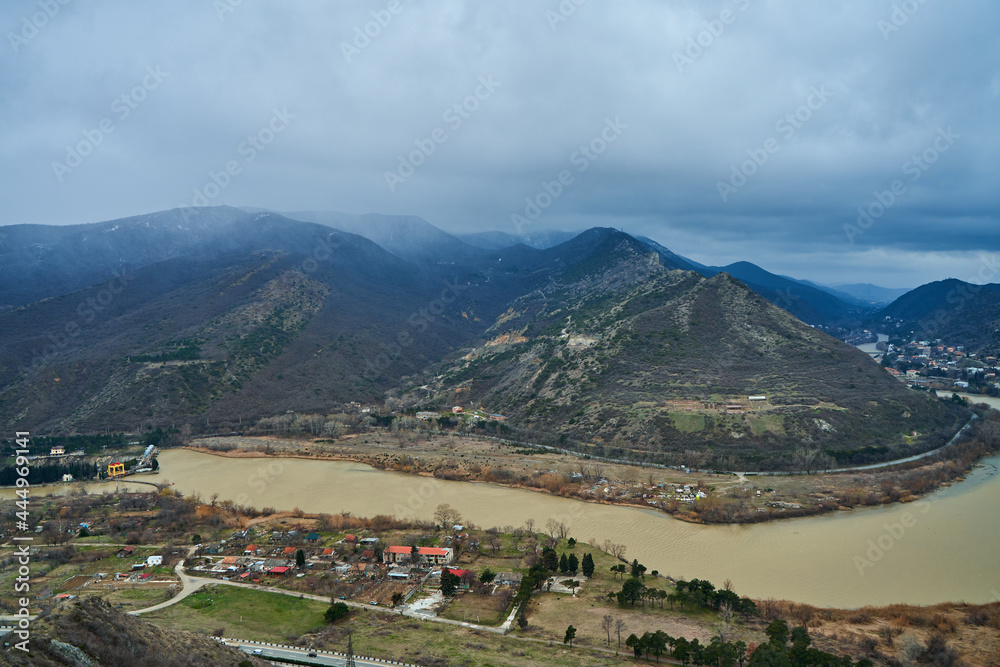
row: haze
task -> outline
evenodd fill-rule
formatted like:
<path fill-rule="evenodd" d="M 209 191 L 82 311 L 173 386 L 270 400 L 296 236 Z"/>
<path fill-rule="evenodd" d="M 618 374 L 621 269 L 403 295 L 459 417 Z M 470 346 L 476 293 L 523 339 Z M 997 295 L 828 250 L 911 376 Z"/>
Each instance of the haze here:
<path fill-rule="evenodd" d="M 4 201 L 0 224 L 93 222 L 183 206 L 206 204 L 417 215 L 451 232 L 567 230 L 609 225 L 649 237 L 697 261 L 719 265 L 744 258 L 775 272 L 827 283 L 869 282 L 907 288 L 949 276 L 972 282 L 1000 282 L 994 255 L 1000 245 L 996 160 L 1000 103 L 1000 6 L 990 2 L 899 1 L 787 2 L 599 2 L 479 3 L 474 2 L 238 3 L 233 0 L 116 4 L 17 1 L 0 7 L 5 39 L 0 66 L 0 180 Z M 859 221 L 859 206 L 873 215 Z"/>

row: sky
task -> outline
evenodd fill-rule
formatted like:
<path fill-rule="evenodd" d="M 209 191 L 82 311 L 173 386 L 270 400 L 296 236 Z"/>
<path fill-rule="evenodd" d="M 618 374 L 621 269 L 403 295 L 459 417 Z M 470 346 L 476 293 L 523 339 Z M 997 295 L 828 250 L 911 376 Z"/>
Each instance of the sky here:
<path fill-rule="evenodd" d="M 746 259 L 778 273 L 830 284 L 870 282 L 889 287 L 910 287 L 949 276 L 972 282 L 1000 282 L 1000 123 L 1000 3 L 988 0 L 688 1 L 598 0 L 298 2 L 219 0 L 115 3 L 72 0 L 9 0 L 0 6 L 0 224 L 96 222 L 183 206 L 221 204 L 269 208 L 416 215 L 450 232 L 572 230 L 603 226 L 647 236 L 696 261 L 718 265 Z"/>

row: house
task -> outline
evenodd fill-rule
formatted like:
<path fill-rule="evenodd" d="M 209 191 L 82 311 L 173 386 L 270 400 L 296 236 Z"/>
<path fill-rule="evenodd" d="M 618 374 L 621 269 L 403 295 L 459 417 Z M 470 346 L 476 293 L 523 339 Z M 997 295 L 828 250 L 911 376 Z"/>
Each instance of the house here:
<path fill-rule="evenodd" d="M 459 414 L 463 412 L 463 407 L 459 406 L 453 406 L 451 410 L 453 414 Z"/>
<path fill-rule="evenodd" d="M 494 580 L 494 583 L 498 585 L 514 586 L 515 587 L 520 585 L 523 575 L 519 573 L 507 572 L 496 573 Z"/>
<path fill-rule="evenodd" d="M 119 558 L 131 557 L 134 553 L 136 547 L 132 546 L 123 547 L 116 552 L 116 556 Z"/>
<path fill-rule="evenodd" d="M 72 482 L 73 478 L 72 474 L 67 473 L 62 475 L 62 481 L 65 482 Z"/>
<path fill-rule="evenodd" d="M 373 546 L 378 545 L 379 539 L 375 537 L 365 537 L 358 540 L 359 544 L 366 546 Z"/>
<path fill-rule="evenodd" d="M 65 449 L 61 446 L 57 446 L 50 449 L 50 456 L 60 456 L 65 454 Z"/>
<path fill-rule="evenodd" d="M 752 396 L 748 396 L 748 400 L 755 402 L 766 401 L 767 399 L 766 395 L 750 395 Z"/>
<path fill-rule="evenodd" d="M 312 532 L 307 535 L 305 539 L 307 542 L 316 543 L 319 539 L 319 534 L 316 532 Z"/>
<path fill-rule="evenodd" d="M 452 548 L 418 547 L 418 558 L 430 565 L 447 565 L 451 563 L 453 558 L 453 552 Z M 383 558 L 386 563 L 394 563 L 409 562 L 411 558 L 411 547 L 405 546 L 390 546 L 383 552 Z"/>
<path fill-rule="evenodd" d="M 256 556 L 258 549 L 257 545 L 253 544 L 249 544 L 244 551 L 244 555 L 251 556 Z"/>
<path fill-rule="evenodd" d="M 285 547 L 283 551 L 283 555 L 287 557 L 294 557 L 296 551 L 295 547 Z"/>
<path fill-rule="evenodd" d="M 280 576 L 282 577 L 287 576 L 291 573 L 291 568 L 287 566 L 281 566 L 275 567 L 267 571 L 268 576 Z"/>
<path fill-rule="evenodd" d="M 204 546 L 203 549 L 204 553 L 211 554 L 220 554 L 223 548 L 221 543 L 211 543 Z"/>
<path fill-rule="evenodd" d="M 353 544 L 357 543 L 357 539 L 355 535 L 351 534 L 348 534 L 344 536 L 343 542 L 349 544 Z"/>
<path fill-rule="evenodd" d="M 425 420 L 429 420 L 438 418 L 439 414 L 437 412 L 423 411 L 419 411 L 415 414 L 417 419 Z"/>
<path fill-rule="evenodd" d="M 361 559 L 367 561 L 373 559 L 375 555 L 375 550 L 366 550 L 362 552 Z"/>
<path fill-rule="evenodd" d="M 152 567 L 157 566 L 161 566 L 163 563 L 163 555 L 152 555 L 146 558 L 146 564 Z"/>
<path fill-rule="evenodd" d="M 238 558 L 235 556 L 226 556 L 221 560 L 219 564 L 223 566 L 236 566 L 238 563 Z"/>
<path fill-rule="evenodd" d="M 333 558 L 335 552 L 333 548 L 324 548 L 321 554 L 321 558 Z"/>
<path fill-rule="evenodd" d="M 140 562 L 138 563 L 133 563 L 131 567 L 132 571 L 140 570 L 144 569 L 146 565 L 145 566 L 145 562 Z"/>

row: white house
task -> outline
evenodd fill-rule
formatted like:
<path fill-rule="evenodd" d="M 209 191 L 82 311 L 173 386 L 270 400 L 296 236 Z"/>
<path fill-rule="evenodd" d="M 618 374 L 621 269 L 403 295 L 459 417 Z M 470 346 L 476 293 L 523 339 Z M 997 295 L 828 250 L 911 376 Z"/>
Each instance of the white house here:
<path fill-rule="evenodd" d="M 152 555 L 147 558 L 146 563 L 147 566 L 158 566 L 162 565 L 163 561 L 163 555 Z"/>

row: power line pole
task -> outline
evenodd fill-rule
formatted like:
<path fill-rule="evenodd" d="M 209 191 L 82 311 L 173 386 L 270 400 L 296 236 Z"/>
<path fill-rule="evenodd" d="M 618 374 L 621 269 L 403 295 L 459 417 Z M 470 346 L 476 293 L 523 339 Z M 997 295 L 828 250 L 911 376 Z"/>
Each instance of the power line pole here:
<path fill-rule="evenodd" d="M 356 667 L 356 664 L 354 660 L 353 646 L 352 639 L 352 635 L 353 634 L 349 633 L 349 639 L 345 661 L 345 667 Z"/>

